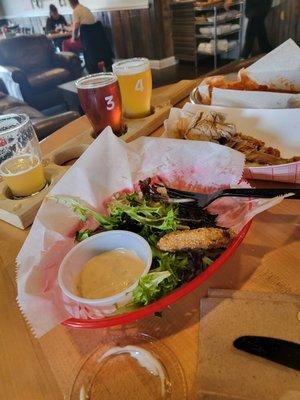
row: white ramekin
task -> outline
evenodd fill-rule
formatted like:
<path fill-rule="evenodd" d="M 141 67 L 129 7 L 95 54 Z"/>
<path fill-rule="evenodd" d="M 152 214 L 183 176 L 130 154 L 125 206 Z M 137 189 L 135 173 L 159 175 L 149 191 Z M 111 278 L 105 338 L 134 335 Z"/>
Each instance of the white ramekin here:
<path fill-rule="evenodd" d="M 103 252 L 118 249 L 133 250 L 139 258 L 143 260 L 145 264 L 145 268 L 141 276 L 146 275 L 150 269 L 152 261 L 152 251 L 147 241 L 139 235 L 128 231 L 117 230 L 113 231 L 102 232 L 87 239 L 75 246 L 64 258 L 59 268 L 58 275 L 58 284 L 64 296 L 69 304 L 76 303 L 77 306 L 90 310 L 90 317 L 110 315 L 119 307 L 128 303 L 132 297 L 132 292 L 137 285 L 139 279 L 130 287 L 116 295 L 100 299 L 88 299 L 80 297 L 76 293 L 76 284 L 81 271 L 88 260 L 97 255 Z"/>

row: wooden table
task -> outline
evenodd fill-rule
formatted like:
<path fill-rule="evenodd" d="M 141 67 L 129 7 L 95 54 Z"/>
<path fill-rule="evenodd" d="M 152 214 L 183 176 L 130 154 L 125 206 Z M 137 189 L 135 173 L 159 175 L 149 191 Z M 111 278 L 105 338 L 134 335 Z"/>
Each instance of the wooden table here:
<path fill-rule="evenodd" d="M 183 368 L 189 392 L 188 399 L 195 399 L 195 382 L 198 352 L 199 314 L 199 301 L 209 287 L 218 288 L 228 288 L 266 292 L 300 293 L 300 276 L 299 272 L 300 250 L 300 201 L 285 200 L 279 205 L 256 217 L 246 238 L 235 254 L 216 275 L 211 278 L 201 287 L 163 312 L 162 318 L 153 316 L 141 320 L 129 327 L 122 329 L 144 332 L 161 340 L 175 353 Z M 0 343 L 0 398 L 12 400 L 58 400 L 67 399 L 70 388 L 83 359 L 107 335 L 118 332 L 118 328 L 88 331 L 76 330 L 59 326 L 37 341 L 33 337 L 16 304 L 15 258 L 23 243 L 28 232 L 19 230 L 7 224 L 0 222 Z M 58 147 L 90 126 L 88 121 L 83 117 L 63 128 L 42 142 L 42 151 L 46 153 Z M 154 135 L 159 136 L 163 129 L 159 129 Z"/>

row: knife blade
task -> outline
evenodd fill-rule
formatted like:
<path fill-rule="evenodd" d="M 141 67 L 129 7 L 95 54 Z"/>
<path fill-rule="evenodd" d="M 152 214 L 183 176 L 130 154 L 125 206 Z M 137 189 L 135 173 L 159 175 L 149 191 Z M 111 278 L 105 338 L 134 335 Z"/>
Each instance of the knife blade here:
<path fill-rule="evenodd" d="M 300 344 L 280 339 L 268 337 L 258 336 L 242 336 L 234 340 L 233 346 L 238 349 L 257 356 L 264 358 L 268 360 L 285 366 L 296 370 L 300 371 Z"/>

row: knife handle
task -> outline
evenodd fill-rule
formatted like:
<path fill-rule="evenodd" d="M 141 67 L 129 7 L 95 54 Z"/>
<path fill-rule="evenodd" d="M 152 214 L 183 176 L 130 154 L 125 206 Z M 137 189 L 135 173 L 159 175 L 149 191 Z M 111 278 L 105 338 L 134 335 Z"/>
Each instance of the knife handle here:
<path fill-rule="evenodd" d="M 296 370 L 300 371 L 300 344 L 280 339 L 268 337 L 258 336 L 243 336 L 236 339 L 233 343 L 234 347 L 238 349 L 283 365 Z"/>

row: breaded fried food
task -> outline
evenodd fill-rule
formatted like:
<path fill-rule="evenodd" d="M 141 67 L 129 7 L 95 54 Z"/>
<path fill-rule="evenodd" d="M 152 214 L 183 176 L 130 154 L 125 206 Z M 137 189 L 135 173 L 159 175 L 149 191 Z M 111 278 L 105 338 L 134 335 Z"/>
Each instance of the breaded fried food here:
<path fill-rule="evenodd" d="M 165 251 L 174 252 L 184 250 L 211 249 L 227 247 L 231 240 L 233 235 L 230 230 L 226 229 L 209 227 L 211 228 L 201 228 L 189 230 L 171 232 L 162 237 L 159 241 L 158 244 L 159 249 Z"/>

